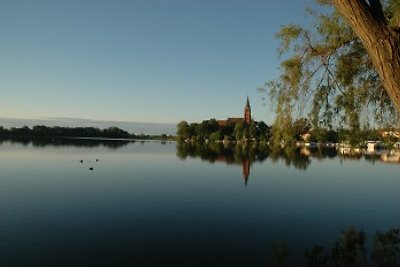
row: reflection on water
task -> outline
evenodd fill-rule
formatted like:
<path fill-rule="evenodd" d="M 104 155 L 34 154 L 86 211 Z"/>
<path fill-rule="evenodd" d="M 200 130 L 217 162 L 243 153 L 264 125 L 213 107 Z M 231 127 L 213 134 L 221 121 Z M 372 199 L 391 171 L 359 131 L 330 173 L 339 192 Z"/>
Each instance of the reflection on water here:
<path fill-rule="evenodd" d="M 374 163 L 378 161 L 392 163 L 400 163 L 400 151 L 378 150 L 372 153 L 359 150 L 344 153 L 343 148 L 327 147 L 314 147 L 316 148 L 291 146 L 281 147 L 271 147 L 265 144 L 259 143 L 243 143 L 233 144 L 177 142 L 176 149 L 177 158 L 184 159 L 188 157 L 195 158 L 200 158 L 211 163 L 222 162 L 229 164 L 242 165 L 243 172 L 243 176 L 246 180 L 250 173 L 251 166 L 255 162 L 262 162 L 269 160 L 274 163 L 280 162 L 284 162 L 287 167 L 293 167 L 300 170 L 306 170 L 311 163 L 312 158 L 319 160 L 338 157 L 341 161 L 350 160 L 360 160 L 364 159 L 370 163 Z M 87 147 L 104 147 L 112 149 L 118 149 L 132 143 L 138 142 L 142 145 L 152 140 L 136 140 L 89 138 L 14 138 L 0 139 L 0 145 L 6 142 L 22 144 L 25 146 L 31 145 L 34 147 L 60 147 L 64 146 Z M 160 141 L 161 146 L 174 141 Z"/>
<path fill-rule="evenodd" d="M 31 145 L 35 147 L 45 147 L 49 146 L 58 147 L 66 146 L 87 147 L 97 147 L 101 146 L 106 147 L 112 149 L 116 149 L 126 145 L 130 142 L 135 142 L 133 141 L 106 139 L 101 139 L 79 138 L 58 138 L 54 139 L 50 138 L 19 138 L 1 139 L 0 137 L 0 145 L 5 142 L 16 143 L 22 144 L 26 146 Z"/>
<path fill-rule="evenodd" d="M 333 158 L 339 155 L 338 154 L 335 148 L 317 148 L 313 149 L 294 147 L 271 147 L 267 145 L 250 143 L 232 144 L 213 143 L 209 144 L 202 143 L 202 144 L 197 143 L 177 142 L 177 156 L 182 159 L 189 157 L 195 158 L 199 157 L 212 163 L 219 162 L 224 162 L 228 164 L 246 164 L 250 165 L 255 162 L 262 162 L 268 159 L 273 162 L 284 162 L 287 167 L 293 166 L 297 169 L 304 170 L 308 167 L 311 162 L 310 158 L 321 160 L 325 158 Z M 242 169 L 248 169 L 244 165 Z"/>
<path fill-rule="evenodd" d="M 177 142 L 177 156 L 181 159 L 185 159 L 189 157 L 194 158 L 200 158 L 211 163 L 225 162 L 227 164 L 231 164 L 242 165 L 243 175 L 246 184 L 247 183 L 251 167 L 254 162 L 262 162 L 269 160 L 273 163 L 283 162 L 288 167 L 293 167 L 300 170 L 306 170 L 312 162 L 312 159 L 319 161 L 326 159 L 332 159 L 338 157 L 341 162 L 348 160 L 364 160 L 369 163 L 381 162 L 400 163 L 400 152 L 376 151 L 373 153 L 364 153 L 361 151 L 354 153 L 342 153 L 341 148 L 329 147 L 314 147 L 316 148 L 290 146 L 282 147 L 271 147 L 265 144 L 249 143 L 226 144 L 220 143 L 205 143 Z"/>
<path fill-rule="evenodd" d="M 233 145 L 227 146 L 219 143 L 205 144 L 195 144 L 183 142 L 177 142 L 177 156 L 181 159 L 185 159 L 188 157 L 194 158 L 199 157 L 212 163 L 221 162 L 228 164 L 242 165 L 242 171 L 245 187 L 247 184 L 250 174 L 251 165 L 257 161 L 262 162 L 268 158 L 269 151 L 266 146 L 246 145 Z"/>
<path fill-rule="evenodd" d="M 373 237 L 372 246 L 368 250 L 367 242 L 368 238 L 366 233 L 362 230 L 352 227 L 350 227 L 342 231 L 339 238 L 333 245 L 331 249 L 319 245 L 315 245 L 305 251 L 304 255 L 305 261 L 304 265 L 297 263 L 296 266 L 327 267 L 335 266 L 338 267 L 364 267 L 368 266 L 385 267 L 396 267 L 400 266 L 400 229 L 392 229 L 385 232 L 378 231 Z M 283 241 L 277 241 L 272 246 L 270 258 L 270 263 L 272 267 L 284 267 L 289 266 L 290 254 L 287 243 Z"/>
<path fill-rule="evenodd" d="M 369 164 L 381 159 L 370 155 L 352 159 L 337 153 L 335 149 L 270 148 L 266 146 L 249 144 L 225 146 L 220 144 L 201 145 L 182 143 L 108 141 L 104 140 L 13 140 L 0 143 L 0 266 L 352 266 L 354 255 L 365 249 L 369 254 L 361 261 L 373 263 L 379 260 L 383 264 L 371 266 L 397 266 L 388 264 L 384 260 L 397 263 L 398 234 L 389 230 L 400 226 L 400 216 L 398 211 L 400 182 L 397 165 Z M 365 232 L 368 240 L 358 247 L 357 231 L 348 238 L 340 236 L 340 232 L 352 225 Z M 376 230 L 384 231 L 382 235 L 375 235 Z M 244 190 L 242 183 L 251 185 Z M 380 255 L 393 255 L 384 259 Z"/>
<path fill-rule="evenodd" d="M 313 149 L 293 147 L 278 147 L 272 148 L 267 145 L 250 143 L 232 144 L 213 143 L 209 144 L 203 143 L 178 142 L 176 146 L 177 150 L 177 156 L 181 159 L 185 159 L 189 157 L 194 158 L 200 158 L 211 163 L 218 163 L 222 162 L 228 164 L 242 165 L 243 176 L 245 185 L 247 184 L 250 174 L 251 167 L 254 162 L 262 162 L 269 160 L 274 163 L 280 162 L 284 162 L 287 167 L 293 166 L 294 168 L 305 171 L 311 162 L 310 158 L 321 160 L 325 158 L 333 158 L 339 155 L 338 154 L 335 148 L 329 148 Z"/>

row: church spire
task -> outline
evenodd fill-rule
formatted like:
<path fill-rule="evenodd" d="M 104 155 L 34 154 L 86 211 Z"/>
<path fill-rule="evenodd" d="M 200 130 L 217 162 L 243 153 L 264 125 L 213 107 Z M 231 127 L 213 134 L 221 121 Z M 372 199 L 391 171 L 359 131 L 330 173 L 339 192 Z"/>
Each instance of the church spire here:
<path fill-rule="evenodd" d="M 250 124 L 251 122 L 251 110 L 249 98 L 247 95 L 247 99 L 244 111 L 244 123 L 246 124 Z"/>

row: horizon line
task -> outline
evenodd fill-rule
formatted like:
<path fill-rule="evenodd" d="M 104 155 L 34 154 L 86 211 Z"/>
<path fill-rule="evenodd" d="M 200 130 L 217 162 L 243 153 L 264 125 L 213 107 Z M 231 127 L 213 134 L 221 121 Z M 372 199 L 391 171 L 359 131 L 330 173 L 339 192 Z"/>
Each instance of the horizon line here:
<path fill-rule="evenodd" d="M 54 121 L 61 120 L 59 121 L 84 122 L 106 122 L 127 123 L 132 123 L 153 124 L 157 124 L 172 125 L 176 125 L 177 122 L 160 122 L 140 121 L 136 121 L 120 120 L 100 119 L 81 118 L 69 117 L 43 117 L 29 118 L 23 117 L 25 118 L 17 117 L 0 117 L 0 121 L 1 119 L 14 120 L 37 120 L 50 121 Z"/>

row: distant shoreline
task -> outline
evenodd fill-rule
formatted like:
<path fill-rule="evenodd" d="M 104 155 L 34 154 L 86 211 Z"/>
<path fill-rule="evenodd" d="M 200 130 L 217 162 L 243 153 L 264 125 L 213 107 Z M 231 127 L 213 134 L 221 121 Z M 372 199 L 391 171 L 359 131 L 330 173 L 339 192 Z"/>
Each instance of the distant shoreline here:
<path fill-rule="evenodd" d="M 176 142 L 177 140 L 174 135 L 173 137 L 165 139 L 152 136 L 149 137 L 152 137 L 148 139 L 134 138 L 118 138 L 96 137 L 80 137 L 58 136 L 39 136 L 41 137 L 33 136 L 0 136 L 0 140 L 29 140 L 40 139 L 45 140 L 43 139 L 49 140 L 53 139 L 58 140 L 62 139 L 65 140 L 74 140 L 107 141 L 125 141 L 130 142 L 151 141 L 171 141 Z"/>
<path fill-rule="evenodd" d="M 176 131 L 176 124 L 174 123 L 141 122 L 121 121 L 99 120 L 86 119 L 72 118 L 46 118 L 32 119 L 14 118 L 10 118 L 0 117 L 0 126 L 5 127 L 3 128 L 22 127 L 26 126 L 31 128 L 37 125 L 42 125 L 48 127 L 57 127 L 55 126 L 64 127 L 86 127 L 107 128 L 111 126 L 117 127 L 131 133 L 150 135 L 158 135 L 160 134 L 175 135 Z"/>
<path fill-rule="evenodd" d="M 9 139 L 13 140 L 22 139 L 65 139 L 70 139 L 108 141 L 129 141 L 152 140 L 168 141 L 175 140 L 177 136 L 164 134 L 138 134 L 130 133 L 117 127 L 110 127 L 102 129 L 94 127 L 67 127 L 55 126 L 51 127 L 40 125 L 36 125 L 32 127 L 25 126 L 18 128 L 15 127 L 7 128 L 0 126 L 0 139 Z"/>

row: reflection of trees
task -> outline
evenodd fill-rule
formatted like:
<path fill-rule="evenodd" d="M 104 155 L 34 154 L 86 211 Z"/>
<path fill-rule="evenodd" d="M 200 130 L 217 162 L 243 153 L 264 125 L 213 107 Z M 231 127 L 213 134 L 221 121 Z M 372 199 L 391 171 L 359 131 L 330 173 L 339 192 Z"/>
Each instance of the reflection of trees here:
<path fill-rule="evenodd" d="M 371 163 L 375 163 L 376 161 L 380 161 L 381 159 L 381 155 L 373 154 L 369 155 L 365 155 L 365 160 Z"/>
<path fill-rule="evenodd" d="M 280 146 L 269 146 L 265 143 L 261 142 L 233 143 L 224 144 L 220 142 L 183 142 L 177 142 L 177 150 L 176 154 L 179 158 L 184 159 L 188 157 L 195 158 L 200 158 L 208 161 L 212 163 L 217 162 L 225 162 L 228 164 L 242 164 L 246 161 L 250 161 L 251 164 L 255 162 L 262 162 L 269 158 L 272 163 L 282 162 L 288 167 L 293 167 L 300 170 L 306 170 L 311 163 L 313 159 L 320 161 L 327 159 L 332 159 L 338 157 L 341 162 L 345 160 L 359 160 L 363 159 L 372 164 L 377 161 L 385 161 L 379 153 L 373 154 L 368 154 L 362 151 L 353 151 L 349 153 L 338 150 L 334 147 L 312 147 Z"/>
<path fill-rule="evenodd" d="M 362 231 L 356 229 L 352 227 L 342 232 L 340 239 L 336 242 L 332 250 L 331 255 L 331 260 L 334 266 L 353 267 L 360 267 L 365 266 L 366 262 L 366 251 L 365 247 L 366 239 L 366 234 Z"/>
<path fill-rule="evenodd" d="M 318 245 L 313 246 L 311 249 L 306 251 L 304 255 L 306 262 L 304 266 L 317 267 L 364 267 L 368 266 L 385 267 L 393 267 L 400 266 L 400 229 L 392 229 L 385 233 L 377 232 L 373 239 L 373 244 L 371 252 L 369 256 L 366 247 L 367 237 L 364 231 L 351 227 L 343 231 L 339 239 L 334 243 L 333 248 L 329 251 Z M 286 244 L 283 242 L 278 242 L 273 245 L 270 260 L 272 266 L 282 267 L 287 265 L 289 254 Z"/>
<path fill-rule="evenodd" d="M 304 257 L 305 257 L 307 262 L 307 266 L 314 267 L 325 266 L 329 266 L 327 265 L 328 259 L 328 257 L 325 252 L 323 247 L 321 246 L 316 245 L 310 250 L 305 252 Z"/>
<path fill-rule="evenodd" d="M 271 266 L 276 267 L 283 267 L 287 266 L 288 249 L 287 248 L 284 242 L 276 242 L 272 247 L 272 252 L 270 260 L 271 264 Z"/>
<path fill-rule="evenodd" d="M 255 162 L 262 162 L 269 158 L 273 162 L 283 161 L 287 167 L 293 166 L 298 169 L 305 170 L 311 162 L 310 157 L 313 157 L 319 159 L 332 158 L 338 156 L 335 148 L 306 149 L 306 154 L 301 148 L 288 146 L 283 148 L 279 146 L 275 147 L 271 147 L 262 143 L 242 143 L 223 145 L 225 144 L 219 143 L 177 142 L 177 155 L 180 159 L 184 159 L 188 157 L 195 158 L 200 158 L 213 163 L 217 161 L 223 161 L 229 164 L 241 164 L 246 161 Z"/>
<path fill-rule="evenodd" d="M 225 162 L 229 164 L 241 164 L 246 161 L 250 161 L 252 163 L 256 161 L 261 162 L 268 158 L 269 151 L 268 146 L 247 144 L 245 143 L 230 145 L 225 145 L 221 143 L 209 143 L 211 144 L 203 143 L 177 142 L 177 156 L 182 159 L 189 157 L 194 158 L 200 158 L 208 161 L 212 163 L 217 161 L 221 161 Z"/>
<path fill-rule="evenodd" d="M 198 157 L 211 163 L 218 162 L 223 162 L 230 164 L 242 165 L 243 176 L 245 185 L 247 185 L 248 180 L 252 163 L 257 161 L 261 162 L 268 158 L 268 154 L 269 152 L 268 147 L 261 145 L 256 145 L 247 143 L 243 143 L 231 145 L 225 145 L 221 143 L 211 143 L 209 144 L 205 143 L 177 142 L 177 156 L 181 159 L 185 159 L 188 157 L 194 158 Z"/>
<path fill-rule="evenodd" d="M 375 266 L 400 266 L 400 250 L 399 246 L 400 242 L 400 229 L 392 229 L 385 233 L 377 232 L 374 238 L 374 247 L 372 255 L 373 262 Z"/>
<path fill-rule="evenodd" d="M 106 147 L 112 149 L 116 149 L 126 145 L 130 142 L 122 140 L 108 140 L 86 139 L 64 139 L 56 138 L 58 139 L 40 138 L 10 138 L 8 139 L 2 139 L 1 142 L 6 141 L 13 143 L 17 143 L 22 144 L 25 146 L 31 144 L 35 147 L 45 147 L 49 146 L 58 147 L 65 146 L 88 147 L 97 147 L 101 146 Z"/>
<path fill-rule="evenodd" d="M 278 146 L 276 147 L 271 147 L 270 156 L 272 162 L 276 162 L 280 160 L 282 160 L 285 164 L 285 165 L 289 167 L 293 165 L 294 167 L 298 169 L 305 170 L 311 162 L 309 158 L 310 157 L 305 155 L 301 153 L 300 152 L 300 148 L 293 147 L 287 146 L 283 148 Z"/>

